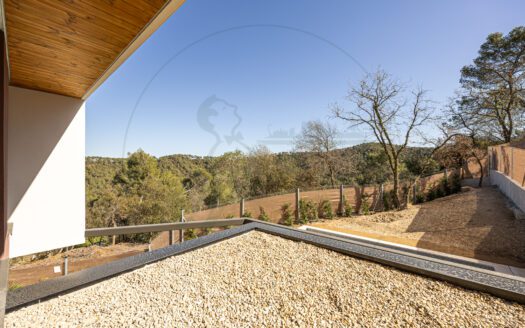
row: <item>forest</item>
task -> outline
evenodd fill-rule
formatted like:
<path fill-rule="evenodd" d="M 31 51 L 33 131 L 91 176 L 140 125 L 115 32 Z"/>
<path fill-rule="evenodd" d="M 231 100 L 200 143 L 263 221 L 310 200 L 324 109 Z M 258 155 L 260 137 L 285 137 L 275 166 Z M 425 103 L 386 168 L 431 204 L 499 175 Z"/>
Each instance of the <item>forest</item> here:
<path fill-rule="evenodd" d="M 126 158 L 86 157 L 86 208 L 88 228 L 122 225 L 147 224 L 174 221 L 180 219 L 180 209 L 191 212 L 238 201 L 242 197 L 246 199 L 292 191 L 298 188 L 305 190 L 336 187 L 340 184 L 349 185 L 376 185 L 391 180 L 391 173 L 388 168 L 386 154 L 378 143 L 367 143 L 351 147 L 331 150 L 321 155 L 315 152 L 298 152 L 272 153 L 265 147 L 258 147 L 248 153 L 237 151 L 213 157 L 202 157 L 190 155 L 173 155 L 156 158 L 141 150 L 132 153 Z M 437 161 L 428 159 L 433 148 L 409 147 L 401 160 L 401 179 L 406 180 L 437 172 L 441 168 Z"/>

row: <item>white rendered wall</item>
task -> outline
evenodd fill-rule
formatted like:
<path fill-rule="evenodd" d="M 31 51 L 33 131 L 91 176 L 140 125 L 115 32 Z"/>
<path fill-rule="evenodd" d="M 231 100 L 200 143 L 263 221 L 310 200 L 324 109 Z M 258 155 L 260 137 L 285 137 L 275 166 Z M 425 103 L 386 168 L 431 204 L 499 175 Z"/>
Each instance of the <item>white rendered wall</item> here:
<path fill-rule="evenodd" d="M 492 185 L 496 185 L 521 211 L 525 212 L 525 188 L 521 186 L 516 182 L 509 177 L 498 171 L 490 170 L 490 181 Z"/>
<path fill-rule="evenodd" d="M 7 170 L 8 182 L 7 192 L 8 197 L 7 208 L 9 220 L 14 224 L 10 241 L 10 257 L 13 257 L 84 243 L 85 216 L 85 108 L 83 100 L 43 92 L 14 87 L 9 87 L 8 108 L 8 165 Z"/>

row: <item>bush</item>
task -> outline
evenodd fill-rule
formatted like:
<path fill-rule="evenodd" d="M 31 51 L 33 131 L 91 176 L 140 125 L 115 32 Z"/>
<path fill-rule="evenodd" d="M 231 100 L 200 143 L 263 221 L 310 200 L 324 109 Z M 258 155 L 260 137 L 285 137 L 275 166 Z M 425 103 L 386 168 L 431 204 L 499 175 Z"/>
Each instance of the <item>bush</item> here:
<path fill-rule="evenodd" d="M 452 194 L 452 192 L 449 181 L 447 177 L 443 177 L 440 181 L 440 186 L 445 196 Z"/>
<path fill-rule="evenodd" d="M 370 195 L 366 193 L 363 193 L 361 197 L 361 203 L 360 212 L 365 215 L 371 214 L 370 213 L 370 205 L 368 202 Z"/>
<path fill-rule="evenodd" d="M 393 209 L 393 190 L 392 190 L 385 193 L 384 191 L 383 196 L 383 207 L 384 211 L 388 211 L 392 209 Z"/>
<path fill-rule="evenodd" d="M 363 201 L 361 205 L 361 213 L 365 215 L 371 214 L 370 213 L 370 204 L 369 206 L 368 201 Z"/>
<path fill-rule="evenodd" d="M 329 200 L 323 200 L 319 203 L 318 210 L 318 214 L 320 218 L 331 219 L 333 218 L 333 211 L 331 203 Z"/>
<path fill-rule="evenodd" d="M 212 229 L 210 228 L 204 228 L 202 229 L 201 230 L 201 235 L 206 236 L 204 235 L 209 235 L 212 231 Z"/>
<path fill-rule="evenodd" d="M 457 193 L 461 191 L 461 179 L 459 174 L 457 173 L 455 173 L 450 176 L 450 186 L 452 194 L 453 193 Z"/>
<path fill-rule="evenodd" d="M 258 217 L 259 220 L 267 222 L 271 219 L 269 217 L 262 206 L 260 206 L 259 209 L 260 213 Z"/>
<path fill-rule="evenodd" d="M 252 218 L 252 216 L 251 212 L 245 211 L 242 215 L 241 217 L 246 218 Z"/>
<path fill-rule="evenodd" d="M 435 191 L 435 198 L 440 198 L 445 196 L 445 192 L 444 192 L 442 184 L 441 183 L 434 187 L 433 188 Z"/>
<path fill-rule="evenodd" d="M 309 222 L 318 220 L 319 216 L 318 215 L 318 207 L 313 201 L 309 200 L 305 200 L 301 199 L 299 203 L 300 211 L 300 222 L 296 222 L 299 224 L 304 224 Z"/>
<path fill-rule="evenodd" d="M 417 192 L 419 193 L 416 193 L 415 199 L 415 203 L 417 204 L 424 203 L 425 201 L 425 195 L 421 192 Z"/>
<path fill-rule="evenodd" d="M 436 199 L 437 195 L 436 194 L 436 189 L 437 188 L 433 187 L 427 192 L 426 199 L 426 201 L 431 201 L 435 199 Z"/>
<path fill-rule="evenodd" d="M 189 240 L 197 238 L 197 236 L 194 229 L 187 229 L 185 232 L 185 240 Z"/>
<path fill-rule="evenodd" d="M 226 219 L 230 219 L 236 217 L 232 214 L 228 214 L 226 217 Z"/>
<path fill-rule="evenodd" d="M 290 203 L 286 203 L 282 205 L 281 210 L 281 222 L 286 225 L 291 226 L 293 223 L 293 217 L 292 212 L 290 208 Z"/>
<path fill-rule="evenodd" d="M 354 211 L 353 206 L 347 202 L 346 202 L 344 206 L 344 216 L 347 217 L 351 217 Z"/>

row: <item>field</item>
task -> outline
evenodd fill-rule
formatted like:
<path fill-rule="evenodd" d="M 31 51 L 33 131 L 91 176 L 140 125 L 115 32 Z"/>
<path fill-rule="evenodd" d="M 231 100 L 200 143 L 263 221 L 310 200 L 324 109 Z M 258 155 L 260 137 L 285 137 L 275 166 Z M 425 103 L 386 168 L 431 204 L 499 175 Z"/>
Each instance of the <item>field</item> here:
<path fill-rule="evenodd" d="M 412 206 L 405 210 L 380 213 L 367 216 L 359 216 L 313 223 L 314 226 L 412 246 L 434 250 L 519 267 L 525 267 L 525 220 L 515 218 L 513 211 L 508 207 L 507 200 L 496 188 L 488 187 L 479 189 L 466 187 L 462 193 L 445 197 L 419 205 Z"/>

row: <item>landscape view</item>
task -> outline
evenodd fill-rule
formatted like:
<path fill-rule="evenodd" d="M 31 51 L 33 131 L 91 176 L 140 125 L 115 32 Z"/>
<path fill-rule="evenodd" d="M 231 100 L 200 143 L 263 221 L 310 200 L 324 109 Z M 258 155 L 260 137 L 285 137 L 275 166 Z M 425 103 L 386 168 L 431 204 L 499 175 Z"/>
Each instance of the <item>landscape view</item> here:
<path fill-rule="evenodd" d="M 85 215 L 84 243 L 51 249 L 40 246 L 40 251 L 9 258 L 6 326 L 307 327 L 449 327 L 525 327 L 525 45 L 525 23 L 515 17 L 519 4 L 478 4 L 474 2 L 418 5 L 338 4 L 283 5 L 298 12 L 295 22 L 257 3 L 251 7 L 238 3 L 238 13 L 203 1 L 180 4 L 181 8 L 141 45 L 124 51 L 137 52 L 97 89 L 81 95 L 86 104 Z M 170 0 L 125 5 L 143 13 Z M 103 21 L 126 11 L 112 2 L 102 12 Z M 256 24 L 259 11 L 272 18 Z M 197 13 L 204 13 L 203 26 L 197 27 Z M 221 26 L 222 20 L 233 20 L 235 25 Z M 375 11 L 380 16 L 365 20 Z M 126 21 L 115 18 L 116 26 Z M 62 9 L 76 6 L 74 1 Z"/>

